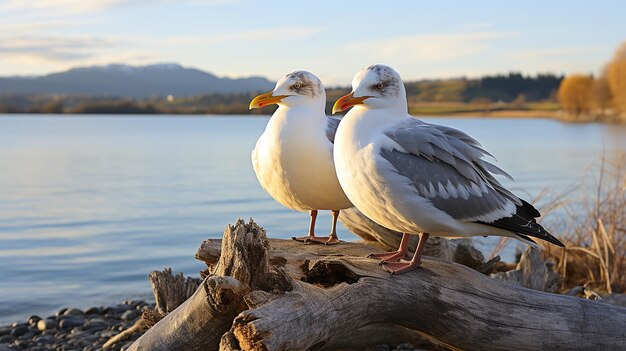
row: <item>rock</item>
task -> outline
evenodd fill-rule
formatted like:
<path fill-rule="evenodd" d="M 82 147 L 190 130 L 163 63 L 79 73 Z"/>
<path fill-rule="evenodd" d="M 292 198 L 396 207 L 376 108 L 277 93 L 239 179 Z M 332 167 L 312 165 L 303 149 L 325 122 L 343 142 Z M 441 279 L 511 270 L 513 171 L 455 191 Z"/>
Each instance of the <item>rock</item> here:
<path fill-rule="evenodd" d="M 80 315 L 69 315 L 71 316 L 67 316 L 60 321 L 59 326 L 63 329 L 68 329 L 76 327 L 81 326 L 85 323 L 85 318 Z"/>
<path fill-rule="evenodd" d="M 139 300 L 134 300 L 136 301 L 131 301 L 130 305 L 131 305 L 132 308 L 137 308 L 141 306 L 145 305 L 147 304 L 143 301 Z"/>
<path fill-rule="evenodd" d="M 17 338 L 11 335 L 6 335 L 1 337 L 0 338 L 0 343 L 9 343 L 15 340 Z"/>
<path fill-rule="evenodd" d="M 109 314 L 113 315 L 117 314 L 121 314 L 128 310 L 132 308 L 131 306 L 127 305 L 116 305 L 118 306 L 113 306 L 105 308 L 104 311 L 105 314 Z"/>
<path fill-rule="evenodd" d="M 86 315 L 101 314 L 103 313 L 103 308 L 99 307 L 92 307 L 88 309 L 85 312 Z"/>
<path fill-rule="evenodd" d="M 28 327 L 27 327 L 23 325 L 19 325 L 17 326 L 11 330 L 10 335 L 17 337 L 19 337 L 25 334 L 29 331 Z"/>
<path fill-rule="evenodd" d="M 84 313 L 83 311 L 77 308 L 69 308 L 71 309 L 67 309 L 64 313 L 65 316 L 74 316 L 83 315 Z"/>
<path fill-rule="evenodd" d="M 30 343 L 31 342 L 29 342 L 25 340 L 20 340 L 18 339 L 12 344 L 19 349 L 27 349 Z"/>
<path fill-rule="evenodd" d="M 112 336 L 119 334 L 117 333 L 119 332 L 110 330 L 106 330 L 101 333 L 100 332 L 100 337 L 109 338 L 114 337 Z"/>
<path fill-rule="evenodd" d="M 28 317 L 27 321 L 30 326 L 35 327 L 36 327 L 37 324 L 42 318 L 36 315 L 32 315 Z"/>
<path fill-rule="evenodd" d="M 43 320 L 40 320 L 37 324 L 37 328 L 42 331 L 47 330 L 56 329 L 59 327 L 57 321 L 53 319 L 47 319 Z"/>
<path fill-rule="evenodd" d="M 67 336 L 67 338 L 72 339 L 76 338 L 77 339 L 78 339 L 85 336 L 86 335 L 88 335 L 88 333 L 79 329 L 80 328 L 74 328 Z"/>
<path fill-rule="evenodd" d="M 134 319 L 137 317 L 137 313 L 133 310 L 128 310 L 121 315 L 121 319 L 125 321 L 129 321 Z"/>
<path fill-rule="evenodd" d="M 39 344 L 49 344 L 53 342 L 54 340 L 53 336 L 45 335 L 37 338 L 34 340 Z"/>
<path fill-rule="evenodd" d="M 36 334 L 34 332 L 30 331 L 29 331 L 18 338 L 24 340 L 29 340 L 33 338 Z"/>
<path fill-rule="evenodd" d="M 98 340 L 100 338 L 96 335 L 88 335 L 83 338 L 83 340 L 85 340 L 91 342 Z"/>
<path fill-rule="evenodd" d="M 413 351 L 415 348 L 412 344 L 408 343 L 402 343 L 404 344 L 399 344 L 395 350 L 396 351 Z"/>
<path fill-rule="evenodd" d="M 133 325 L 135 320 L 141 315 L 141 310 L 155 305 L 139 300 L 129 300 L 121 304 L 108 307 L 92 307 L 85 310 L 70 307 L 61 310 L 54 315 L 44 319 L 36 315 L 29 316 L 25 322 L 20 323 L 16 322 L 8 326 L 0 326 L 0 351 L 16 350 L 45 351 L 53 350 L 58 351 L 68 351 L 72 350 L 83 351 L 88 350 L 92 351 L 101 350 L 105 341 Z M 115 345 L 113 350 L 127 350 L 133 342 L 134 338 Z"/>
<path fill-rule="evenodd" d="M 104 320 L 99 318 L 96 318 L 89 320 L 84 324 L 84 328 L 91 333 L 93 333 L 97 331 L 104 330 L 108 325 L 108 323 Z"/>

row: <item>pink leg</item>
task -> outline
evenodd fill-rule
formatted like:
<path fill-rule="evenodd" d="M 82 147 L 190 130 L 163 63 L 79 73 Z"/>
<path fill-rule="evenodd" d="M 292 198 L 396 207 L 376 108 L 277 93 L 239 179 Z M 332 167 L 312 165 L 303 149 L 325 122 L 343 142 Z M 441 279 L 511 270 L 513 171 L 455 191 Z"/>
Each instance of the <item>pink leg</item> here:
<path fill-rule="evenodd" d="M 410 262 L 387 262 L 383 263 L 385 269 L 393 274 L 400 274 L 414 270 L 418 268 L 421 264 L 421 256 L 427 240 L 430 235 L 426 233 L 421 234 L 419 242 L 414 255 Z"/>
<path fill-rule="evenodd" d="M 298 241 L 303 242 L 307 242 L 311 241 L 312 238 L 315 238 L 315 228 L 316 220 L 318 212 L 317 210 L 311 210 L 309 211 L 310 217 L 310 222 L 309 231 L 307 236 L 299 237 L 292 237 L 292 239 Z"/>
<path fill-rule="evenodd" d="M 309 238 L 309 241 L 314 242 L 330 245 L 338 244 L 340 241 L 337 236 L 336 229 L 337 222 L 340 210 L 332 210 L 332 223 L 331 232 L 329 236 L 321 237 L 316 237 L 314 236 Z"/>
<path fill-rule="evenodd" d="M 376 254 L 372 254 L 368 255 L 368 259 L 369 258 L 381 259 L 381 264 L 389 262 L 397 261 L 405 257 L 408 249 L 409 240 L 410 236 L 408 233 L 403 233 L 403 234 L 399 248 L 396 251 L 392 252 Z"/>

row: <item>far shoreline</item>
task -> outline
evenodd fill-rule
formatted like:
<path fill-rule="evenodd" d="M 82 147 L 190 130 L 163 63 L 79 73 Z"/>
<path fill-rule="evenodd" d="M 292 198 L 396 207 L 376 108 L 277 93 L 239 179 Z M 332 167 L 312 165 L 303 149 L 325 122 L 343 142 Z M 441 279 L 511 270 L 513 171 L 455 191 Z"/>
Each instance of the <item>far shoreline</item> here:
<path fill-rule="evenodd" d="M 447 111 L 443 113 L 425 111 L 418 109 L 413 111 L 410 107 L 409 113 L 415 117 L 434 118 L 469 118 L 492 119 L 539 119 L 554 120 L 567 123 L 592 123 L 615 124 L 624 124 L 626 121 L 622 121 L 616 116 L 584 116 L 576 118 L 567 114 L 563 111 L 559 110 L 542 110 L 508 109 L 488 110 L 480 111 L 476 110 L 462 111 Z M 56 113 L 26 112 L 2 112 L 0 117 L 16 117 L 20 116 L 29 117 L 75 117 L 79 118 L 88 117 L 135 117 L 144 118 L 159 117 L 166 118 L 189 117 L 205 118 L 218 117 L 230 117 L 234 118 L 249 117 L 254 117 L 267 118 L 271 117 L 271 113 L 262 113 L 264 114 L 252 113 L 248 114 L 242 113 L 176 113 L 158 112 L 146 113 L 104 112 L 72 113 L 74 112 Z M 329 116 L 341 118 L 343 115 L 336 115 L 326 114 Z"/>

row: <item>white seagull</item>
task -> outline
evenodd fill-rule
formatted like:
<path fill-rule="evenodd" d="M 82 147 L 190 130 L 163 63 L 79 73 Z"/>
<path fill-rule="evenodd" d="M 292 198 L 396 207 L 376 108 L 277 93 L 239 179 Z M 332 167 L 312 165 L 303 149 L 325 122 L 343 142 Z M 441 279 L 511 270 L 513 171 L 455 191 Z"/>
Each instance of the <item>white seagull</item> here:
<path fill-rule="evenodd" d="M 307 236 L 292 238 L 299 241 L 335 244 L 339 242 L 336 232 L 336 223 L 341 209 L 349 208 L 353 206 L 344 193 L 337 178 L 333 160 L 333 147 L 334 135 L 340 121 L 325 115 L 326 94 L 321 82 L 314 74 L 304 71 L 297 71 L 287 75 L 278 82 L 273 91 L 255 97 L 250 104 L 250 109 L 275 104 L 279 106 L 270 119 L 263 134 L 259 138 L 252 154 L 252 161 L 255 173 L 261 185 L 276 201 L 289 208 L 300 211 L 310 211 L 310 224 Z M 326 237 L 315 236 L 315 226 L 318 210 L 332 210 L 332 232 Z"/>
<path fill-rule="evenodd" d="M 445 237 L 463 237 L 496 235 L 516 238 L 531 244 L 535 244 L 531 237 L 538 238 L 560 246 L 561 242 L 550 234 L 534 220 L 541 215 L 534 207 L 502 186 L 493 176 L 500 175 L 512 179 L 506 172 L 481 158 L 486 155 L 491 156 L 478 142 L 464 132 L 448 127 L 423 122 L 409 115 L 404 85 L 398 73 L 389 66 L 377 64 L 363 69 L 356 74 L 352 82 L 352 92 L 338 99 L 333 107 L 333 113 L 354 106 L 343 118 L 335 136 L 335 165 L 341 186 L 352 203 L 369 218 L 383 226 L 404 233 L 399 249 L 392 253 L 369 255 L 381 260 L 387 270 L 393 273 L 404 273 L 420 266 L 421 254 L 429 235 Z M 406 255 L 409 235 L 423 233 L 411 262 L 397 262 Z"/>

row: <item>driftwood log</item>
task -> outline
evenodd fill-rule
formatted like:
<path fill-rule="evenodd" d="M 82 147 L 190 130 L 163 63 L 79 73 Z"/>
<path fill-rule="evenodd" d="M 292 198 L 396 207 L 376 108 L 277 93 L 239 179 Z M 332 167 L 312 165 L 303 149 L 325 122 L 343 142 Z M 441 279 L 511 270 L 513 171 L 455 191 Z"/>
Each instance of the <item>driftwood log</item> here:
<path fill-rule="evenodd" d="M 401 275 L 391 276 L 374 260 L 364 258 L 372 249 L 362 244 L 343 243 L 339 246 L 306 245 L 288 240 L 268 240 L 263 229 L 252 222 L 246 223 L 240 220 L 236 225 L 227 227 L 223 241 L 206 241 L 197 254 L 207 263 L 210 272 L 193 296 L 150 329 L 131 346 L 132 350 L 282 350 L 355 349 L 363 347 L 363 342 L 387 342 L 384 336 L 409 338 L 423 336 L 451 349 L 478 350 L 526 350 L 549 349 L 586 350 L 595 349 L 626 349 L 626 309 L 601 302 L 532 290 L 493 279 L 465 266 L 433 258 L 425 258 L 421 269 Z"/>

